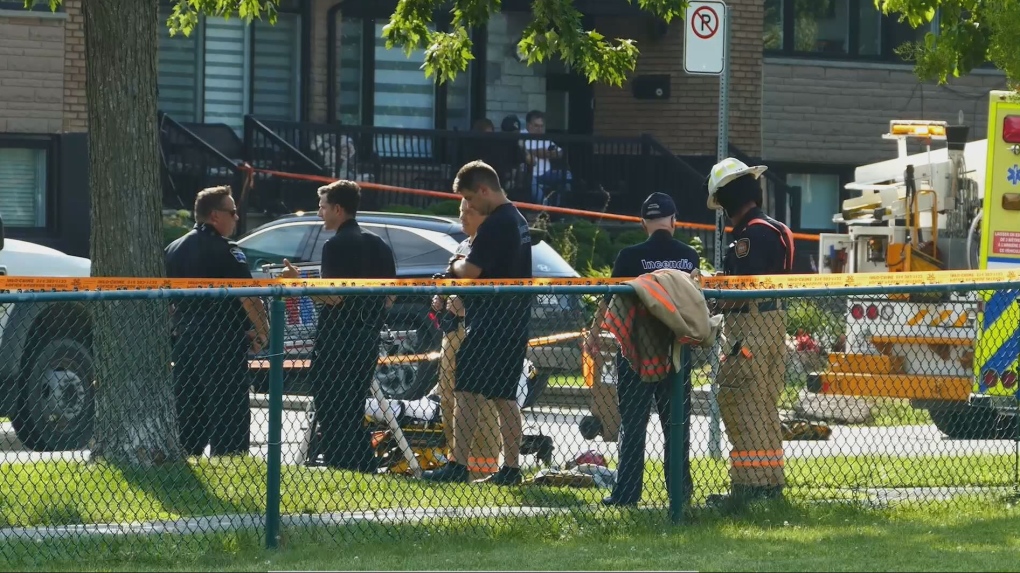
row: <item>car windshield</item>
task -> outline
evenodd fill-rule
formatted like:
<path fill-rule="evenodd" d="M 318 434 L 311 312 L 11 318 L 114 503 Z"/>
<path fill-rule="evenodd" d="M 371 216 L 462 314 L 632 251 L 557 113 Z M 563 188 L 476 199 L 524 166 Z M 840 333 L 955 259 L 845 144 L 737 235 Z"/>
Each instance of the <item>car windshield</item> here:
<path fill-rule="evenodd" d="M 541 241 L 533 245 L 532 256 L 533 277 L 579 277 L 580 275 L 563 257 L 545 241 Z M 459 243 L 468 236 L 461 231 L 456 231 L 450 235 Z"/>
<path fill-rule="evenodd" d="M 572 267 L 546 242 L 542 241 L 534 245 L 532 249 L 532 258 L 533 272 L 534 276 L 549 277 L 577 277 L 581 275 Z"/>

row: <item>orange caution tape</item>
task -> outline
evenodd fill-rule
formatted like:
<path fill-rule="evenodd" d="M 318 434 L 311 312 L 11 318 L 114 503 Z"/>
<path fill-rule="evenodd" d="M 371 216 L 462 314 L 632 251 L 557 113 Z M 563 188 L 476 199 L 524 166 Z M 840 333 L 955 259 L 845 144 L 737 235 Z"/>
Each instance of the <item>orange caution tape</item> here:
<path fill-rule="evenodd" d="M 318 287 L 394 287 L 473 286 L 492 286 L 496 287 L 537 285 L 542 286 L 596 286 L 621 283 L 627 279 L 566 278 L 544 279 L 456 279 L 444 280 L 422 279 L 313 279 L 309 278 L 291 279 L 280 278 L 268 279 L 181 279 L 114 277 L 85 277 L 79 278 L 57 277 L 29 277 L 8 276 L 0 278 L 0 291 L 39 292 L 150 290 L 167 289 L 205 289 L 290 287 L 295 288 Z"/>
<path fill-rule="evenodd" d="M 513 202 L 514 205 L 521 209 L 626 222 L 641 222 L 639 217 L 628 216 L 522 202 Z M 460 201 L 461 197 L 455 193 L 424 190 L 366 182 L 358 182 L 359 186 L 365 189 L 393 192 L 449 200 Z M 324 176 L 292 173 L 255 168 L 245 164 L 240 167 L 241 170 L 250 173 L 256 173 L 283 178 L 328 184 L 333 183 L 336 179 Z M 678 222 L 674 225 L 679 228 L 707 231 L 715 231 L 715 225 L 683 222 Z M 792 233 L 795 239 L 818 241 L 820 236 L 814 234 Z M 726 227 L 727 232 L 732 231 L 732 227 Z"/>
<path fill-rule="evenodd" d="M 282 279 L 184 279 L 109 277 L 85 277 L 81 278 L 0 276 L 0 292 L 124 291 L 129 290 L 186 289 L 211 289 L 257 287 L 267 288 L 272 287 L 403 287 L 510 286 L 579 286 L 594 287 L 623 284 L 632 278 L 552 278 L 481 280 L 459 279 L 440 280 L 424 279 Z M 701 277 L 701 282 L 704 289 L 738 290 L 826 289 L 859 287 L 931 285 L 1020 282 L 1020 269 L 1014 270 L 991 270 L 844 274 L 821 274 Z"/>

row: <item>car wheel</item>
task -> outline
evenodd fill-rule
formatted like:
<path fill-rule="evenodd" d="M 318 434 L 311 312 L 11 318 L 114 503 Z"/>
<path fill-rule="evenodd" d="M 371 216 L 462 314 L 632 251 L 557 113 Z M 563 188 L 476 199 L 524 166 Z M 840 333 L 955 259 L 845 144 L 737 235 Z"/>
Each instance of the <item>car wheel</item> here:
<path fill-rule="evenodd" d="M 53 339 L 45 344 L 32 359 L 24 374 L 18 409 L 13 421 L 17 436 L 25 447 L 34 451 L 56 451 L 85 449 L 92 436 L 95 411 L 95 372 L 91 352 L 80 342 L 70 339 Z"/>
<path fill-rule="evenodd" d="M 380 365 L 377 369 L 375 375 L 384 396 L 389 399 L 404 400 L 417 400 L 425 396 L 438 380 L 438 360 L 423 361 Z M 391 356 L 410 355 L 432 351 L 417 332 L 414 336 L 400 340 L 383 341 L 382 356 Z"/>

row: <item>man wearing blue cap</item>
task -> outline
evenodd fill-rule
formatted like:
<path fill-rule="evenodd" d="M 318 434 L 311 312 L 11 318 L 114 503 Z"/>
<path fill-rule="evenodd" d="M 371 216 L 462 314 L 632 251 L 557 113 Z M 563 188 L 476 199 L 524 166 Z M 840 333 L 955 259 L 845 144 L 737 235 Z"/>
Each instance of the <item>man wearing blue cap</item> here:
<path fill-rule="evenodd" d="M 642 494 L 646 437 L 651 404 L 655 404 L 664 437 L 666 483 L 668 489 L 671 446 L 669 442 L 671 380 L 675 378 L 672 372 L 656 383 L 643 382 L 624 357 L 618 354 L 617 359 L 619 408 L 621 417 L 621 430 L 617 481 L 611 496 L 605 498 L 602 503 L 608 506 L 632 506 L 637 504 Z M 693 248 L 673 237 L 676 220 L 676 206 L 671 197 L 663 193 L 653 193 L 646 198 L 641 208 L 641 225 L 649 236 L 645 242 L 622 249 L 616 257 L 611 277 L 633 278 L 660 269 L 674 269 L 689 273 L 700 267 L 700 257 Z M 601 302 L 592 327 L 585 341 L 590 355 L 598 356 L 600 329 L 607 311 L 610 297 L 606 296 Z M 676 492 L 688 501 L 691 494 L 691 479 L 688 464 L 684 492 Z M 685 400 L 689 402 L 690 391 L 689 377 L 684 376 L 688 382 L 684 390 Z M 681 450 L 686 457 L 689 450 L 689 437 Z"/>

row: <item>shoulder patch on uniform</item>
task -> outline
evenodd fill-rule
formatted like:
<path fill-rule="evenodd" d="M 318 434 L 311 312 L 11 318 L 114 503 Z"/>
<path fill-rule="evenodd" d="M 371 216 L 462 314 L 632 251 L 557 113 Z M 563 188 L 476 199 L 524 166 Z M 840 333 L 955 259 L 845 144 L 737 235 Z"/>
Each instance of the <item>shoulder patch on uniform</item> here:
<path fill-rule="evenodd" d="M 237 246 L 231 246 L 230 252 L 238 262 L 242 263 L 246 263 L 246 258 L 245 254 L 241 248 Z"/>
<path fill-rule="evenodd" d="M 748 238 L 742 238 L 735 242 L 735 253 L 736 257 L 740 258 L 744 258 L 749 254 L 750 248 L 750 242 Z"/>

